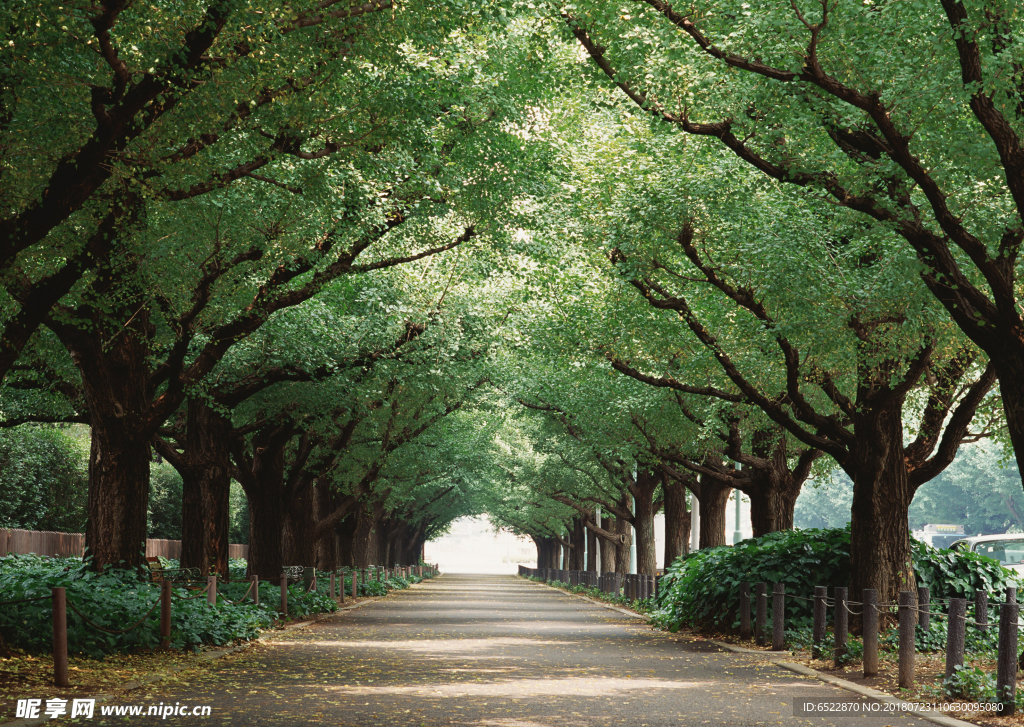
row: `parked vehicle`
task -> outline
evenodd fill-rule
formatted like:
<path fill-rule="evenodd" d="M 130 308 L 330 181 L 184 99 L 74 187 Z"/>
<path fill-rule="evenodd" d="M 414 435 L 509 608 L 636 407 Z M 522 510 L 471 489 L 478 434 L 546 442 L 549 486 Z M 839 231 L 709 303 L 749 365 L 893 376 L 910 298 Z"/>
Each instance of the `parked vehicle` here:
<path fill-rule="evenodd" d="M 974 552 L 999 561 L 1003 566 L 1016 572 L 1024 574 L 1024 534 L 998 534 L 963 538 L 956 541 L 950 546 L 951 549 Z"/>
<path fill-rule="evenodd" d="M 944 549 L 948 548 L 956 541 L 964 538 L 965 533 L 963 525 L 948 524 L 925 524 L 921 531 L 914 532 L 913 535 L 919 540 L 939 549 Z"/>

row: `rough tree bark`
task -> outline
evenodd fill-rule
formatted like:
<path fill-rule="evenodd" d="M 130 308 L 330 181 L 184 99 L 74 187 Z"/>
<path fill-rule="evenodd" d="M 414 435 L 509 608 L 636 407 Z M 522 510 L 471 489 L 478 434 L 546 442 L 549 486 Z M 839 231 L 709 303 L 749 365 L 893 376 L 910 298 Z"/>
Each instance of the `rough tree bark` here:
<path fill-rule="evenodd" d="M 598 536 L 590 530 L 586 528 L 587 546 L 587 555 L 586 570 L 591 571 L 597 571 L 598 541 Z M 590 523 L 595 521 L 595 514 L 587 515 L 587 519 Z"/>
<path fill-rule="evenodd" d="M 627 574 L 631 573 L 631 551 L 633 539 L 631 523 L 621 518 L 616 518 L 616 524 L 619 533 L 623 540 L 622 544 L 616 547 L 616 565 L 615 572 L 623 574 Z M 625 501 L 624 497 L 620 504 Z"/>
<path fill-rule="evenodd" d="M 687 491 L 684 485 L 677 480 L 666 476 L 663 480 L 664 506 L 666 535 L 665 542 L 664 560 L 666 568 L 681 556 L 689 553 L 689 536 L 691 525 L 691 515 L 687 506 Z"/>
<path fill-rule="evenodd" d="M 569 570 L 581 571 L 585 569 L 585 556 L 584 545 L 586 537 L 586 530 L 582 515 L 573 519 L 572 523 L 571 542 L 573 547 L 570 549 L 569 564 Z"/>
<path fill-rule="evenodd" d="M 621 572 L 617 570 L 618 552 L 620 545 L 606 538 L 599 538 L 599 546 L 601 550 L 601 567 L 603 572 Z M 607 531 L 618 533 L 619 529 L 615 518 L 604 513 L 599 517 L 594 519 L 598 520 L 597 525 Z"/>
<path fill-rule="evenodd" d="M 655 575 L 657 571 L 656 558 L 656 544 L 654 532 L 654 517 L 657 509 L 654 497 L 662 478 L 661 473 L 644 468 L 638 470 L 633 490 L 634 498 L 633 513 L 637 555 L 637 573 L 651 575 Z"/>
<path fill-rule="evenodd" d="M 189 568 L 198 568 L 204 575 L 216 573 L 225 578 L 228 572 L 228 559 L 230 508 L 230 478 L 231 466 L 229 440 L 231 429 L 230 421 L 202 398 L 190 397 L 187 403 L 185 430 L 181 453 L 158 438 L 154 440 L 160 453 L 172 464 L 182 478 L 183 488 L 181 566 Z"/>
<path fill-rule="evenodd" d="M 144 563 L 151 455 L 150 442 L 154 431 L 146 416 L 148 412 L 148 344 L 145 330 L 149 325 L 144 310 L 120 330 L 97 326 L 84 330 L 62 325 L 57 332 L 82 375 L 83 397 L 90 412 L 91 441 L 85 553 L 92 558 L 92 566 L 97 569 L 120 564 L 126 567 L 141 567 Z"/>

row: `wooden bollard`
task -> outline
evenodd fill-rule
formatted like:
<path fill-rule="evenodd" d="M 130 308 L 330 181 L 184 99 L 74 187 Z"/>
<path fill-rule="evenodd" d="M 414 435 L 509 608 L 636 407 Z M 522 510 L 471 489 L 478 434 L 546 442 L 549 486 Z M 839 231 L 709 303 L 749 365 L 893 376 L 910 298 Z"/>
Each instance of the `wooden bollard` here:
<path fill-rule="evenodd" d="M 918 625 L 927 632 L 930 628 L 930 591 L 928 587 L 918 587 Z"/>
<path fill-rule="evenodd" d="M 745 641 L 750 640 L 752 634 L 751 623 L 750 594 L 750 584 L 746 582 L 740 584 L 740 599 L 739 606 L 740 628 L 740 638 Z"/>
<path fill-rule="evenodd" d="M 171 610 L 172 584 L 170 580 L 166 579 L 161 581 L 161 609 L 160 613 L 161 617 L 160 625 L 161 647 L 166 649 L 170 647 L 171 623 Z"/>
<path fill-rule="evenodd" d="M 978 589 L 975 594 L 974 620 L 979 631 L 988 632 L 988 593 L 983 589 Z"/>
<path fill-rule="evenodd" d="M 899 596 L 898 618 L 899 630 L 899 653 L 898 686 L 902 688 L 912 688 L 914 683 L 915 657 L 915 630 L 916 618 L 913 610 L 915 594 L 910 591 L 900 591 Z"/>
<path fill-rule="evenodd" d="M 945 666 L 945 680 L 950 680 L 955 672 L 956 667 L 964 665 L 966 626 L 966 598 L 950 598 L 947 622 L 946 657 Z"/>
<path fill-rule="evenodd" d="M 287 575 L 282 574 L 280 580 L 280 612 L 282 616 L 287 616 L 288 610 L 288 602 L 287 604 L 288 594 Z"/>
<path fill-rule="evenodd" d="M 756 604 L 755 627 L 755 641 L 756 645 L 761 646 L 765 645 L 767 638 L 767 602 L 766 583 L 762 582 L 756 584 Z"/>
<path fill-rule="evenodd" d="M 217 598 L 217 575 L 211 575 L 207 577 L 207 604 L 215 607 Z"/>
<path fill-rule="evenodd" d="M 819 659 L 823 657 L 821 644 L 823 643 L 825 637 L 827 625 L 827 586 L 815 586 L 813 604 L 812 637 L 812 651 L 811 655 L 813 659 Z"/>
<path fill-rule="evenodd" d="M 346 593 L 345 572 L 343 568 L 342 570 L 338 571 L 338 577 L 340 580 L 340 601 L 343 605 L 346 601 Z"/>
<path fill-rule="evenodd" d="M 835 610 L 834 617 L 834 659 L 836 667 L 841 666 L 845 661 L 847 653 L 847 638 L 849 630 L 847 605 L 848 597 L 848 589 L 844 587 L 834 587 Z"/>
<path fill-rule="evenodd" d="M 335 573 L 333 571 L 330 573 L 329 590 L 329 596 L 332 601 L 335 600 L 335 588 L 336 580 Z"/>
<path fill-rule="evenodd" d="M 351 584 L 351 592 L 352 598 L 358 598 L 358 592 L 357 571 L 353 569 L 352 573 Z"/>
<path fill-rule="evenodd" d="M 252 585 L 253 603 L 258 606 L 260 602 L 259 589 L 259 579 L 258 575 L 250 575 L 250 580 L 252 581 Z"/>
<path fill-rule="evenodd" d="M 773 589 L 773 626 L 772 649 L 779 652 L 785 648 L 785 635 L 784 631 L 785 621 L 785 585 L 780 583 L 775 583 Z"/>
<path fill-rule="evenodd" d="M 878 624 L 879 620 L 877 606 L 877 589 L 863 589 L 862 600 L 863 660 L 863 673 L 865 677 L 872 677 L 878 674 Z"/>
<path fill-rule="evenodd" d="M 1019 606 L 1016 601 L 1016 588 L 1007 588 L 1005 592 L 1006 602 L 1000 606 L 1000 615 L 998 641 L 996 691 L 996 700 L 1003 706 L 999 716 L 1009 716 L 1015 714 L 1016 682 L 1016 675 L 1018 664 L 1018 628 Z"/>
<path fill-rule="evenodd" d="M 54 685 L 58 687 L 69 687 L 68 667 L 67 634 L 66 599 L 66 592 L 64 587 L 53 587 L 51 593 L 53 629 L 53 655 Z"/>

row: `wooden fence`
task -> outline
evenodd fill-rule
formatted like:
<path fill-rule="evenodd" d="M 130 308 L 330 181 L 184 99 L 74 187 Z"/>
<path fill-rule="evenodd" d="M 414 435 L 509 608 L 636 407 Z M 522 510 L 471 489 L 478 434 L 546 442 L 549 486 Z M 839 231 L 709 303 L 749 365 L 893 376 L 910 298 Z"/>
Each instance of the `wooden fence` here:
<path fill-rule="evenodd" d="M 0 529 L 0 555 L 33 553 L 46 556 L 81 557 L 84 553 L 85 539 L 82 533 L 66 533 L 46 531 L 34 531 L 15 529 Z M 181 540 L 146 539 L 146 555 L 179 559 L 181 554 Z M 229 544 L 229 557 L 245 559 L 248 554 L 248 545 L 240 544 Z"/>

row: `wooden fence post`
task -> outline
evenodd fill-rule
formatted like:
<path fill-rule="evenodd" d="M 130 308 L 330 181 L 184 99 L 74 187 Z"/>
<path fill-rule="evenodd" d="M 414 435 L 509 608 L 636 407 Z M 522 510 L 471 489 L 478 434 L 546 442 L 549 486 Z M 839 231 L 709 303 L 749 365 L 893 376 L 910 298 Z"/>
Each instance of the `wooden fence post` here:
<path fill-rule="evenodd" d="M 746 641 L 751 639 L 751 620 L 750 597 L 750 584 L 746 582 L 740 584 L 740 639 Z"/>
<path fill-rule="evenodd" d="M 767 626 L 767 599 L 766 588 L 767 584 L 763 582 L 756 583 L 756 605 L 755 628 L 755 641 L 756 645 L 761 646 L 765 645 L 767 638 L 766 632 Z"/>
<path fill-rule="evenodd" d="M 280 580 L 280 610 L 282 617 L 287 616 L 287 596 L 288 592 L 287 587 L 287 575 L 282 573 Z"/>
<path fill-rule="evenodd" d="M 172 584 L 170 580 L 165 578 L 161 582 L 161 621 L 160 625 L 161 639 L 161 646 L 166 649 L 170 647 L 171 621 L 171 610 Z"/>
<path fill-rule="evenodd" d="M 259 579 L 258 575 L 253 575 L 249 577 L 253 584 L 253 601 L 255 605 L 259 605 L 260 601 L 259 586 Z"/>
<path fill-rule="evenodd" d="M 841 666 L 845 661 L 847 653 L 848 619 L 847 603 L 849 590 L 845 587 L 835 587 L 833 591 L 835 604 L 834 625 L 834 659 L 836 667 Z"/>
<path fill-rule="evenodd" d="M 862 603 L 863 657 L 863 673 L 865 677 L 877 676 L 878 671 L 878 628 L 877 589 L 863 589 Z"/>
<path fill-rule="evenodd" d="M 947 630 L 945 676 L 946 681 L 951 679 L 957 666 L 962 666 L 964 662 L 966 622 L 966 598 L 951 598 L 947 618 Z"/>
<path fill-rule="evenodd" d="M 815 586 L 814 591 L 813 610 L 812 633 L 812 659 L 819 659 L 823 656 L 821 645 L 826 634 L 827 606 L 826 602 L 827 598 L 827 586 Z"/>
<path fill-rule="evenodd" d="M 928 587 L 918 587 L 918 625 L 927 632 L 930 628 L 930 591 Z"/>
<path fill-rule="evenodd" d="M 975 591 L 975 608 L 974 619 L 980 632 L 988 632 L 988 593 L 982 588 Z"/>
<path fill-rule="evenodd" d="M 211 575 L 207 577 L 208 590 L 207 588 L 207 604 L 215 607 L 217 598 L 217 575 Z"/>
<path fill-rule="evenodd" d="M 67 635 L 66 600 L 66 592 L 64 587 L 54 587 L 52 591 L 53 645 L 54 684 L 58 687 L 69 687 L 68 666 Z"/>
<path fill-rule="evenodd" d="M 898 621 L 899 625 L 899 653 L 898 686 L 902 688 L 912 688 L 914 683 L 915 639 L 915 627 L 916 619 L 913 612 L 915 594 L 910 591 L 899 591 Z"/>
<path fill-rule="evenodd" d="M 773 589 L 773 630 L 772 649 L 775 651 L 783 651 L 785 644 L 785 635 L 784 631 L 785 621 L 785 585 L 780 583 L 775 583 Z"/>
<path fill-rule="evenodd" d="M 996 699 L 1003 706 L 999 716 L 1009 716 L 1015 714 L 1016 676 L 1018 664 L 1018 627 L 1019 607 L 1016 601 L 1016 588 L 1007 588 L 1005 592 L 1006 601 L 1000 607 L 997 666 Z"/>

